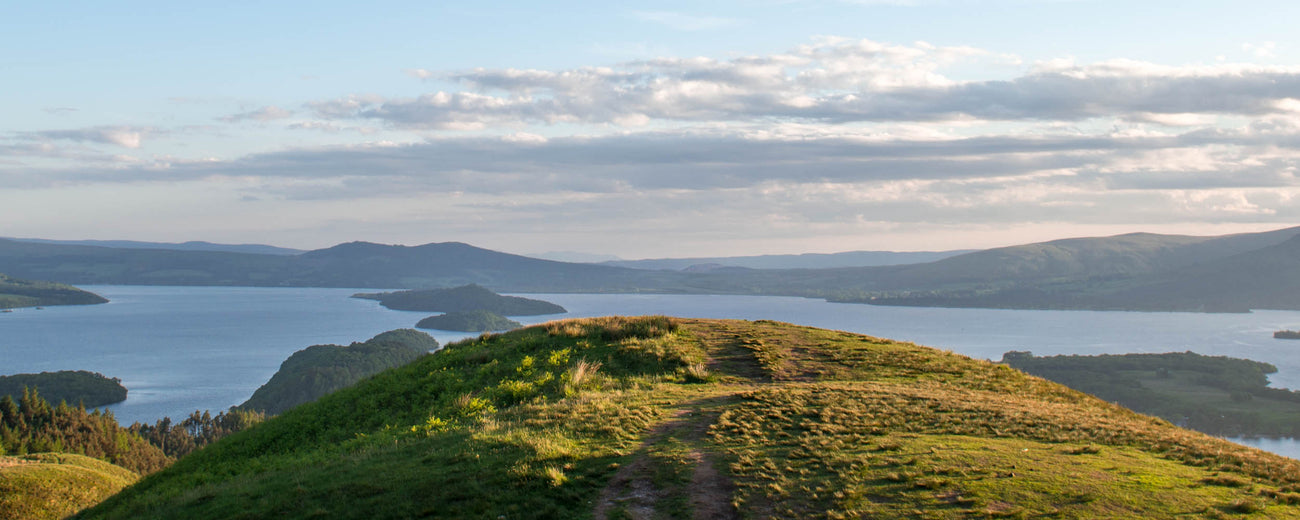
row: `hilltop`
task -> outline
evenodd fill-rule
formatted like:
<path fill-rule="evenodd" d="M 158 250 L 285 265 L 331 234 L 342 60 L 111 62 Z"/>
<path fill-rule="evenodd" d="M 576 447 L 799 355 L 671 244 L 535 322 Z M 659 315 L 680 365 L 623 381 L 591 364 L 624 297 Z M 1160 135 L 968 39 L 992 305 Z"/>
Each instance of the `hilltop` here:
<path fill-rule="evenodd" d="M 82 518 L 406 518 L 426 516 L 490 518 L 690 518 L 1005 517 L 1122 518 L 1221 517 L 1300 518 L 1300 462 L 1185 430 L 1000 365 L 907 343 L 773 322 L 618 317 L 561 321 L 455 343 L 402 367 L 375 376 L 203 448 L 77 517 Z"/>

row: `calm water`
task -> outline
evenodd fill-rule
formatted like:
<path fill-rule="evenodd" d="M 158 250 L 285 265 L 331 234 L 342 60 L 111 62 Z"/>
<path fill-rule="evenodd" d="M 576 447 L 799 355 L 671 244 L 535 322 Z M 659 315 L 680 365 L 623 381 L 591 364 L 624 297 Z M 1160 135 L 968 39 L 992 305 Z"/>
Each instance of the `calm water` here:
<path fill-rule="evenodd" d="M 129 400 L 111 407 L 122 423 L 184 416 L 195 410 L 223 410 L 248 398 L 291 353 L 314 344 L 360 342 L 389 329 L 409 327 L 428 313 L 386 310 L 371 300 L 351 299 L 352 289 L 89 286 L 112 301 L 106 305 L 20 309 L 0 316 L 0 374 L 82 369 L 120 378 L 129 390 Z M 1064 311 L 1027 311 L 885 307 L 834 303 L 802 298 L 731 296 L 529 294 L 569 308 L 570 314 L 517 319 L 527 325 L 564 317 L 655 314 L 712 318 L 770 319 L 910 341 L 996 361 L 1008 350 L 1029 350 L 1038 355 L 1184 351 L 1246 358 L 1273 363 L 1280 371 L 1270 377 L 1275 387 L 1300 388 L 1300 343 L 1272 339 L 1273 330 L 1300 327 L 1300 312 L 1267 311 L 1229 315 Z M 1241 441 L 1292 457 L 1300 457 L 1300 442 L 1262 439 Z M 442 344 L 471 334 L 433 333 Z"/>

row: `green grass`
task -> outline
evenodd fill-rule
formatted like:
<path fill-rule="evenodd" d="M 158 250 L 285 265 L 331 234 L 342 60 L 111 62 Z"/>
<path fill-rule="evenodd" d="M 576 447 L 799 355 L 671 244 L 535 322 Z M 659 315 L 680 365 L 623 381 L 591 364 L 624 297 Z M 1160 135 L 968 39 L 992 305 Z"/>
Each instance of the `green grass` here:
<path fill-rule="evenodd" d="M 119 491 L 137 480 L 138 474 L 108 463 L 80 455 L 47 453 L 15 457 L 0 457 L 0 520 L 59 519 L 95 504 Z"/>
<path fill-rule="evenodd" d="M 929 518 L 1048 517 L 1056 518 L 1211 517 L 1300 518 L 1300 463 L 1188 431 L 999 365 L 906 343 L 772 322 L 689 320 L 648 317 L 561 321 L 466 341 L 293 410 L 197 452 L 83 514 L 84 518 L 410 518 L 430 516 L 483 518 L 902 517 Z"/>

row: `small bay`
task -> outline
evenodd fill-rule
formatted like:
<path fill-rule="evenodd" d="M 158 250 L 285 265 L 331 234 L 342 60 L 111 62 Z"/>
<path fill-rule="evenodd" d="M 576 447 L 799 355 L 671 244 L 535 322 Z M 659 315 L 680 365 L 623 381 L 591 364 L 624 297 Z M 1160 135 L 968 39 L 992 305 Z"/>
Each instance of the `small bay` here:
<path fill-rule="evenodd" d="M 0 374 L 64 370 L 89 370 L 120 378 L 130 391 L 127 401 L 110 407 L 121 423 L 151 422 L 167 415 L 177 420 L 196 410 L 220 411 L 245 400 L 295 351 L 315 344 L 360 342 L 386 330 L 411 327 L 429 313 L 386 310 L 373 301 L 349 298 L 358 289 L 205 287 L 86 286 L 112 301 L 104 305 L 21 309 L 0 316 Z M 839 304 L 804 298 L 743 296 L 576 294 L 523 295 L 566 306 L 569 314 L 516 318 L 525 325 L 569 317 L 654 314 L 709 318 L 769 319 L 908 341 L 994 361 L 1008 350 L 1027 350 L 1039 355 L 1186 351 L 1251 359 L 1275 364 L 1280 372 L 1269 376 L 1274 387 L 1300 388 L 1300 343 L 1272 339 L 1273 330 L 1300 327 L 1300 311 L 1259 311 L 1248 314 L 1159 313 L 918 308 Z M 1233 439 L 1291 457 L 1300 457 L 1300 443 L 1291 439 Z M 475 335 L 430 331 L 442 344 Z"/>

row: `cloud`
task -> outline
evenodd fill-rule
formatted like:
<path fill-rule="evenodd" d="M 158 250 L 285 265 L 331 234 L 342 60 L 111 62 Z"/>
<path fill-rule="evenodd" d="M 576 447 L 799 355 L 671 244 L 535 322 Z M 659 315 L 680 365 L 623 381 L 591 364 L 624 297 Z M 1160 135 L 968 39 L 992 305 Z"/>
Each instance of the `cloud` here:
<path fill-rule="evenodd" d="M 825 38 L 780 54 L 728 58 L 661 58 L 624 63 L 610 67 L 588 67 L 556 71 L 531 69 L 482 69 L 440 73 L 419 69 L 417 77 L 435 77 L 462 85 L 464 90 L 431 92 L 414 98 L 355 96 L 309 104 L 320 118 L 377 120 L 404 129 L 469 130 L 563 124 L 608 125 L 634 127 L 662 121 L 676 123 L 794 121 L 834 124 L 877 122 L 1034 121 L 1083 121 L 1096 118 L 1112 118 L 1177 126 L 1199 124 L 1217 115 L 1260 116 L 1279 113 L 1300 96 L 1300 68 L 1231 64 L 1173 67 L 1129 60 L 1116 60 L 1080 65 L 1068 60 L 1037 63 L 1019 75 L 1005 79 L 955 80 L 943 72 L 957 65 L 1004 63 L 1008 57 L 969 47 L 941 47 L 928 44 L 896 45 L 871 41 Z"/>
<path fill-rule="evenodd" d="M 636 11 L 632 13 L 635 18 L 645 21 L 660 24 L 679 31 L 701 31 L 718 29 L 736 25 L 738 21 L 732 18 L 695 15 L 668 11 Z"/>
<path fill-rule="evenodd" d="M 292 111 L 275 106 L 265 106 L 258 109 L 239 113 L 219 118 L 219 120 L 230 123 L 249 121 L 265 122 L 289 118 L 293 115 Z"/>
<path fill-rule="evenodd" d="M 122 126 L 98 126 L 89 128 L 62 130 L 55 130 L 21 133 L 19 137 L 31 140 L 66 140 L 78 142 L 88 142 L 113 145 L 133 149 L 139 148 L 146 137 L 163 133 L 159 129 L 152 127 Z"/>

